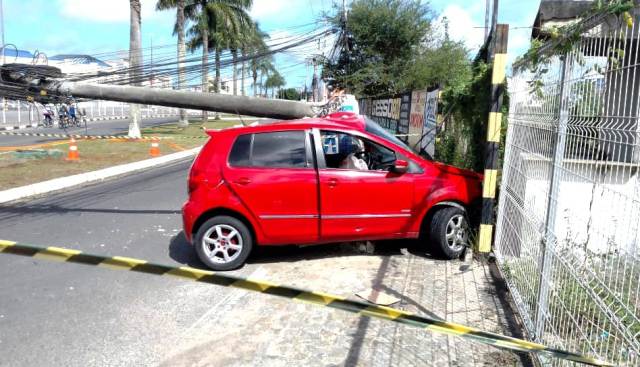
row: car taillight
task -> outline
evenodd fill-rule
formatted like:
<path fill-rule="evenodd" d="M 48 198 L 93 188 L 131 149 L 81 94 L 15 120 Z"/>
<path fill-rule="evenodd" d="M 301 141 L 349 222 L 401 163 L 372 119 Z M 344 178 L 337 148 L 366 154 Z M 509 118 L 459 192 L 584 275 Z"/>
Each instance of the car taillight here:
<path fill-rule="evenodd" d="M 194 191 L 195 191 L 198 185 L 198 183 L 194 180 L 190 178 L 189 177 L 188 184 L 188 194 L 190 194 Z"/>
<path fill-rule="evenodd" d="M 201 170 L 197 169 L 196 165 L 194 164 L 191 169 L 190 172 L 188 179 L 188 193 L 191 194 L 198 187 L 202 180 L 202 174 Z"/>

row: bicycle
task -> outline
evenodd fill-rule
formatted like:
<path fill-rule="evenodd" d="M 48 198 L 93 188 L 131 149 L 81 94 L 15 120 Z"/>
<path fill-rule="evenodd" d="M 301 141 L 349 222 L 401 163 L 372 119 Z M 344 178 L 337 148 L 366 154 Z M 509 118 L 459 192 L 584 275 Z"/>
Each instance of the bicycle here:
<path fill-rule="evenodd" d="M 53 126 L 53 112 L 51 111 L 46 111 L 42 114 L 44 115 L 43 126 L 43 127 L 48 128 L 49 128 Z"/>
<path fill-rule="evenodd" d="M 58 121 L 58 126 L 60 129 L 64 129 L 68 127 L 70 125 L 70 121 L 68 116 L 66 115 L 60 115 Z"/>

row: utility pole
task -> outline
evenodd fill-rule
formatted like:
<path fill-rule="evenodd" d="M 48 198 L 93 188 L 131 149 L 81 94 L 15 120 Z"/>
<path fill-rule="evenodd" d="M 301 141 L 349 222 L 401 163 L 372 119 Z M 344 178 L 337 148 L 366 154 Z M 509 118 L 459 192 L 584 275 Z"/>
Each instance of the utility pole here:
<path fill-rule="evenodd" d="M 0 0 L 0 28 L 2 47 L 2 65 L 4 65 L 6 61 L 5 59 L 5 55 L 6 49 L 5 51 L 6 42 L 5 44 L 4 23 L 4 19 L 3 2 L 4 1 Z M 2 100 L 2 123 L 6 125 L 6 99 L 3 95 Z"/>
<path fill-rule="evenodd" d="M 343 10 L 343 31 L 344 45 L 344 49 L 346 53 L 346 69 L 347 75 L 349 74 L 350 64 L 350 58 L 349 41 L 347 25 L 347 15 L 346 0 L 342 0 Z M 345 93 L 346 91 L 346 85 L 345 87 Z"/>
<path fill-rule="evenodd" d="M 489 26 L 490 12 L 491 0 L 486 0 L 485 7 L 485 14 L 484 33 L 484 37 L 485 43 L 487 39 L 489 34 Z"/>
<path fill-rule="evenodd" d="M 317 60 L 315 56 L 312 58 L 313 66 L 313 73 L 311 85 L 312 91 L 312 102 L 318 102 L 318 87 L 317 66 Z"/>
<path fill-rule="evenodd" d="M 5 62 L 5 50 L 4 48 L 6 44 L 5 42 L 4 25 L 4 17 L 3 2 L 4 1 L 0 0 L 0 30 L 2 46 L 3 53 L 2 56 L 2 63 L 4 66 Z"/>
<path fill-rule="evenodd" d="M 140 68 L 142 64 L 141 35 L 141 7 L 140 0 L 130 0 L 130 44 L 129 53 L 130 71 L 133 82 L 133 85 L 140 85 Z M 141 137 L 140 128 L 141 116 L 140 105 L 136 104 L 130 104 L 130 113 L 129 136 L 134 137 Z"/>
<path fill-rule="evenodd" d="M 489 45 L 488 60 L 489 62 L 493 62 L 495 54 L 496 47 L 496 42 L 498 41 L 498 37 L 497 23 L 498 14 L 499 0 L 493 0 L 493 5 L 491 25 L 490 31 L 492 36 L 490 47 Z"/>
<path fill-rule="evenodd" d="M 151 72 L 150 79 L 150 86 L 153 87 L 154 80 L 153 63 L 153 41 L 151 36 L 150 41 L 150 68 Z"/>
<path fill-rule="evenodd" d="M 491 23 L 491 31 L 494 32 L 496 31 L 497 19 L 498 16 L 499 0 L 493 0 L 492 20 Z"/>

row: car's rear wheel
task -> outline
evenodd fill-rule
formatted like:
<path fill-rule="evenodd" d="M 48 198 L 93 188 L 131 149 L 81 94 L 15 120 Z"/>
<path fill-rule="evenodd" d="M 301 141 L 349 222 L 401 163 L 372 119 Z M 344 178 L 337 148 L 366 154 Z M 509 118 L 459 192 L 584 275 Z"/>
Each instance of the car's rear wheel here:
<path fill-rule="evenodd" d="M 449 259 L 458 258 L 469 243 L 469 226 L 466 214 L 462 209 L 454 207 L 444 207 L 435 212 L 432 217 L 429 230 L 429 238 L 432 246 L 437 253 Z"/>
<path fill-rule="evenodd" d="M 233 217 L 227 216 L 218 216 L 208 220 L 200 226 L 196 234 L 194 244 L 199 258 L 210 268 L 214 270 L 230 270 L 235 269 L 243 265 L 248 257 L 253 246 L 253 241 L 251 233 L 245 224 L 241 221 Z"/>

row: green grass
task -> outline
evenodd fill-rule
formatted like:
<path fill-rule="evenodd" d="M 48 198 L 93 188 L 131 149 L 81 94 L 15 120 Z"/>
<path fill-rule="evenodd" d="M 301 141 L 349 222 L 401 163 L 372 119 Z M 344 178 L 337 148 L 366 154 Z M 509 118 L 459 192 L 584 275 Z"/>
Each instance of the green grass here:
<path fill-rule="evenodd" d="M 151 135 L 158 136 L 172 136 L 178 138 L 182 136 L 205 136 L 204 129 L 222 129 L 242 124 L 240 120 L 230 120 L 210 121 L 204 124 L 200 121 L 196 120 L 190 120 L 188 127 L 179 127 L 176 123 L 164 124 L 156 126 L 144 128 L 141 130 L 142 136 L 147 136 Z M 249 123 L 246 120 L 245 123 Z"/>
<path fill-rule="evenodd" d="M 598 282 L 584 270 L 577 267 L 572 269 L 577 273 L 578 279 L 558 262 L 554 261 L 551 286 L 549 297 L 549 313 L 552 317 L 549 330 L 556 330 L 557 335 L 571 351 L 590 353 L 590 348 L 606 351 L 605 358 L 618 363 L 628 361 L 630 351 L 624 350 L 625 341 L 622 332 L 611 322 L 610 317 L 614 316 L 619 319 L 627 335 L 640 335 L 640 324 L 627 314 L 609 289 L 617 289 L 616 297 L 636 315 L 640 314 L 640 301 L 636 292 L 640 281 L 640 270 L 637 264 L 630 264 L 634 260 L 622 258 L 617 254 L 595 256 L 592 260 L 600 261 L 601 266 L 590 266 L 591 271 L 595 271 L 602 282 Z M 508 282 L 517 288 L 525 300 L 529 300 L 528 306 L 535 317 L 539 277 L 537 264 L 530 256 L 520 258 L 512 258 L 501 265 L 503 273 Z M 613 315 L 607 314 L 598 307 L 599 302 L 610 305 Z M 621 279 L 612 277 L 619 268 L 627 269 L 627 274 Z M 584 334 L 577 332 L 578 327 Z"/>
<path fill-rule="evenodd" d="M 0 155 L 0 190 L 2 190 L 75 174 L 82 173 L 150 158 L 149 153 L 150 141 L 132 141 L 124 140 L 77 140 L 80 161 L 65 161 L 68 151 L 68 142 L 48 143 L 41 149 L 56 149 L 61 151 L 61 156 L 55 157 L 27 158 L 9 151 L 4 151 Z M 176 152 L 200 146 L 206 141 L 206 134 L 203 129 L 203 124 L 199 121 L 193 120 L 186 129 L 178 127 L 176 123 L 165 124 L 142 129 L 143 136 L 171 137 L 173 139 L 159 139 L 159 147 L 162 155 Z M 204 125 L 208 129 L 220 129 L 240 124 L 240 120 L 222 120 L 220 121 L 210 121 Z"/>

